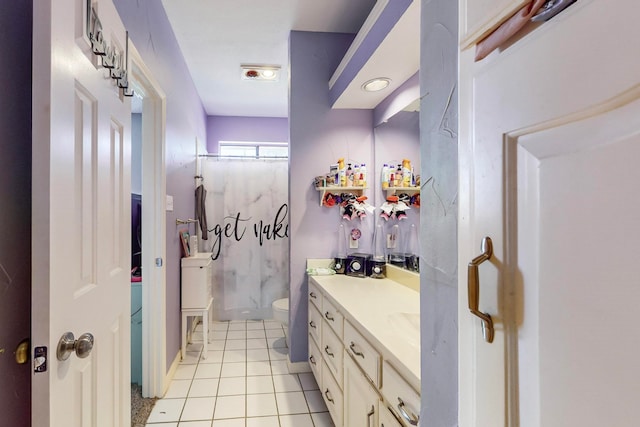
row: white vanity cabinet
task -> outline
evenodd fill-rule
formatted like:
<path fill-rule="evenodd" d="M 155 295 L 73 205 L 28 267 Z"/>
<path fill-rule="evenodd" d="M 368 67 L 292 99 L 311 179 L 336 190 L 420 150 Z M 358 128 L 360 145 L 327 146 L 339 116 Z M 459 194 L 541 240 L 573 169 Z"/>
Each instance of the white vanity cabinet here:
<path fill-rule="evenodd" d="M 327 300 L 317 286 L 309 281 L 308 294 L 309 303 L 308 308 L 309 361 L 314 375 L 321 391 L 323 398 L 333 420 L 335 427 L 342 427 L 343 411 L 343 355 L 344 349 L 342 344 L 343 326 L 343 316 L 331 302 Z"/>
<path fill-rule="evenodd" d="M 394 414 L 391 409 L 387 407 L 381 402 L 379 412 L 379 424 L 378 422 L 379 427 L 402 427 L 402 424 L 396 419 Z"/>
<path fill-rule="evenodd" d="M 388 279 L 372 279 L 336 275 L 332 276 L 311 276 L 309 280 L 309 319 L 308 323 L 309 343 L 309 362 L 333 421 L 336 427 L 409 427 L 417 424 L 420 409 L 419 378 L 420 367 L 419 330 L 414 331 L 416 336 L 406 334 L 412 323 L 404 321 L 419 313 L 419 293 Z"/>
<path fill-rule="evenodd" d="M 344 405 L 343 413 L 345 426 L 358 426 L 369 427 L 378 426 L 380 399 L 377 391 L 354 362 L 345 350 L 344 365 Z"/>
<path fill-rule="evenodd" d="M 411 388 L 411 387 L 389 363 L 385 361 L 383 367 L 383 381 L 382 394 L 385 399 L 393 409 L 394 413 L 408 425 L 417 425 L 420 411 L 420 395 Z"/>

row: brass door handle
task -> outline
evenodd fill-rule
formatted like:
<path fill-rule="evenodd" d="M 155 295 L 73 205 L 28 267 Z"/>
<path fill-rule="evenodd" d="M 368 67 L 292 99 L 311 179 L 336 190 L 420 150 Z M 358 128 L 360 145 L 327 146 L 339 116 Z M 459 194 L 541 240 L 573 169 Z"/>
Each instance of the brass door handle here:
<path fill-rule="evenodd" d="M 493 253 L 492 241 L 490 237 L 485 237 L 482 241 L 481 249 L 482 254 L 474 258 L 468 265 L 468 305 L 470 312 L 478 317 L 482 320 L 482 331 L 485 342 L 492 343 L 494 338 L 494 327 L 492 317 L 487 313 L 483 313 L 479 311 L 479 277 L 478 266 L 485 261 L 489 260 Z"/>
<path fill-rule="evenodd" d="M 15 359 L 17 364 L 24 364 L 28 362 L 30 355 L 30 342 L 28 338 L 26 338 L 20 342 L 15 351 Z"/>

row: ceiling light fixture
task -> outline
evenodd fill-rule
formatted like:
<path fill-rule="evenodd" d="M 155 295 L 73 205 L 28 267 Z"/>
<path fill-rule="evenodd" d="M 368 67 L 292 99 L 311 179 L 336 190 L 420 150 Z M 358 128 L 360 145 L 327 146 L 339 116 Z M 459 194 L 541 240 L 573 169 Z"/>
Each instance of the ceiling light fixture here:
<path fill-rule="evenodd" d="M 244 80 L 269 81 L 279 81 L 280 66 L 266 65 L 241 65 L 241 79 Z"/>
<path fill-rule="evenodd" d="M 364 83 L 361 87 L 364 91 L 370 92 L 374 92 L 382 90 L 388 87 L 390 83 L 391 79 L 387 78 L 382 78 L 378 78 L 372 79 Z"/>

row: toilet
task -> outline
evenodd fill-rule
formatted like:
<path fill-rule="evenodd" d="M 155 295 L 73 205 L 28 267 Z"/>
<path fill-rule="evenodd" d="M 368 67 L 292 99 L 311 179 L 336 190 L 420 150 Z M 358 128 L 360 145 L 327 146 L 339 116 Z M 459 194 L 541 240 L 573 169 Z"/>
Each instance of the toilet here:
<path fill-rule="evenodd" d="M 272 303 L 273 319 L 280 321 L 284 325 L 288 325 L 289 305 L 289 298 L 283 298 L 276 300 Z"/>

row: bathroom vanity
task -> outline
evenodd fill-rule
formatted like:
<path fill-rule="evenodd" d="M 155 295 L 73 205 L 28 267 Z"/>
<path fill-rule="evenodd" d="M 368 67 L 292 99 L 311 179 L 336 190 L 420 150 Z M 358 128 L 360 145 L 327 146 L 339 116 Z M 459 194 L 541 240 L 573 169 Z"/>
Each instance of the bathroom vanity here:
<path fill-rule="evenodd" d="M 393 427 L 417 425 L 420 408 L 420 358 L 419 293 L 401 283 L 388 279 L 359 278 L 342 275 L 309 276 L 308 290 L 309 308 L 309 362 L 336 427 L 353 427 L 366 426 Z"/>

